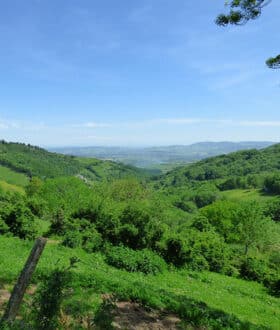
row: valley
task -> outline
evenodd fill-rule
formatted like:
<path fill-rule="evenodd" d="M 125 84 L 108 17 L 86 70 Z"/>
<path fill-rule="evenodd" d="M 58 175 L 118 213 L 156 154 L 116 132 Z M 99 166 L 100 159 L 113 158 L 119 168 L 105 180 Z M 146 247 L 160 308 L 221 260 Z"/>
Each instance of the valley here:
<path fill-rule="evenodd" d="M 32 146 L 22 144 L 2 142 L 0 148 L 0 289 L 5 297 L 0 304 L 0 316 L 4 310 L 8 295 L 26 259 L 36 236 L 48 237 L 48 242 L 32 280 L 31 289 L 26 294 L 20 312 L 20 319 L 14 323 L 12 329 L 17 329 L 22 323 L 32 329 L 44 328 L 45 312 L 49 323 L 55 328 L 60 326 L 75 329 L 113 329 L 116 321 L 125 323 L 126 314 L 120 310 L 121 306 L 143 308 L 141 315 L 145 320 L 145 310 L 149 311 L 150 315 L 174 315 L 177 329 L 277 329 L 280 322 L 279 296 L 280 260 L 280 161 L 280 145 L 274 145 L 260 150 L 250 149 L 205 159 L 193 164 L 187 164 L 162 173 L 104 160 L 63 155 Z M 48 301 L 52 305 L 59 303 L 59 310 L 51 312 L 43 308 L 42 302 Z"/>

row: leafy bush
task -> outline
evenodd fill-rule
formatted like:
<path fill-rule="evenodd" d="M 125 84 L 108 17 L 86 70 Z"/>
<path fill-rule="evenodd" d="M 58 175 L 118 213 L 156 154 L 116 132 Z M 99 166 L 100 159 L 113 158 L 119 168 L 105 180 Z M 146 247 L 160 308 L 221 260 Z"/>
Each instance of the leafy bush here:
<path fill-rule="evenodd" d="M 3 233 L 11 232 L 15 236 L 17 236 L 23 239 L 32 239 L 36 237 L 37 231 L 35 220 L 35 217 L 32 212 L 28 207 L 25 200 L 19 195 L 15 195 L 13 199 L 4 202 L 0 202 L 0 231 Z"/>
<path fill-rule="evenodd" d="M 157 247 L 159 251 L 160 251 L 164 258 L 168 263 L 171 263 L 176 266 L 179 267 L 185 264 L 187 260 L 187 253 L 186 240 L 178 234 L 171 234 L 170 236 L 164 237 L 164 239 L 159 243 Z"/>
<path fill-rule="evenodd" d="M 89 226 L 84 229 L 84 230 L 80 227 L 74 228 L 69 227 L 69 229 L 65 235 L 63 241 L 62 240 L 62 245 L 72 248 L 81 247 L 86 251 L 89 253 L 91 253 L 99 250 L 102 244 L 102 237 L 94 227 L 95 226 L 89 225 Z M 83 222 L 83 219 L 80 221 Z"/>
<path fill-rule="evenodd" d="M 5 234 L 9 232 L 9 228 L 8 226 L 2 218 L 0 216 L 0 235 L 1 235 Z"/>
<path fill-rule="evenodd" d="M 280 194 L 280 175 L 279 173 L 275 173 L 277 174 L 274 174 L 265 178 L 263 188 L 264 191 L 268 193 L 275 194 Z"/>
<path fill-rule="evenodd" d="M 34 313 L 35 325 L 36 329 L 49 330 L 59 329 L 59 324 L 60 310 L 63 299 L 64 293 L 67 283 L 69 279 L 68 276 L 69 275 L 65 270 L 55 269 L 45 280 L 40 286 L 35 298 L 34 303 Z"/>
<path fill-rule="evenodd" d="M 82 236 L 80 232 L 74 231 L 70 231 L 66 233 L 62 242 L 62 245 L 67 247 L 74 248 L 80 247 L 82 244 Z"/>
<path fill-rule="evenodd" d="M 158 244 L 158 248 L 166 261 L 173 264 L 178 267 L 184 266 L 185 265 L 194 270 L 210 270 L 216 272 L 227 273 L 231 266 L 230 257 L 230 249 L 224 241 L 222 237 L 213 231 L 207 231 L 189 230 L 187 238 L 186 233 L 178 234 L 169 234 Z"/>
<path fill-rule="evenodd" d="M 33 302 L 33 311 L 32 311 L 35 329 L 48 330 L 62 329 L 60 322 L 61 310 L 62 303 L 66 295 L 67 291 L 70 287 L 72 283 L 72 274 L 70 270 L 76 267 L 76 265 L 79 261 L 79 259 L 75 257 L 71 257 L 69 261 L 70 263 L 67 268 L 63 268 L 57 267 L 44 277 L 35 295 Z"/>
<path fill-rule="evenodd" d="M 267 284 L 269 285 L 267 285 L 269 289 L 271 294 L 277 297 L 280 297 L 280 279 L 275 279 L 277 280 L 272 280 L 272 281 Z"/>
<path fill-rule="evenodd" d="M 188 259 L 188 263 L 189 267 L 195 270 L 199 270 L 203 269 L 212 271 L 220 273 L 227 273 L 231 266 L 231 253 L 229 248 L 222 237 L 213 231 L 205 231 L 203 232 L 194 232 L 191 238 L 189 243 L 190 247 Z"/>
<path fill-rule="evenodd" d="M 223 236 L 227 242 L 231 242 L 235 239 L 233 222 L 236 217 L 236 210 L 238 206 L 236 203 L 228 201 L 218 201 L 208 206 L 207 206 L 201 210 L 200 214 L 208 219 L 209 222 L 221 236 Z"/>
<path fill-rule="evenodd" d="M 174 205 L 178 208 L 186 212 L 193 213 L 197 210 L 196 204 L 193 201 L 185 200 L 183 198 L 178 201 L 175 201 Z"/>
<path fill-rule="evenodd" d="M 265 215 L 270 217 L 272 220 L 280 223 L 280 200 L 278 199 L 271 201 L 268 202 L 264 211 Z"/>
<path fill-rule="evenodd" d="M 147 249 L 135 251 L 129 248 L 120 246 L 118 247 L 113 247 L 107 251 L 106 256 L 106 262 L 111 265 L 115 267 L 120 269 L 124 269 L 130 272 L 141 272 L 145 274 L 156 274 L 162 272 L 166 269 L 166 265 L 162 258 L 156 254 L 151 251 Z"/>
<path fill-rule="evenodd" d="M 85 251 L 90 252 L 88 253 L 94 252 L 99 250 L 103 243 L 103 240 L 101 234 L 93 227 L 92 227 L 87 230 L 83 231 L 82 232 L 82 246 Z"/>
<path fill-rule="evenodd" d="M 269 269 L 267 263 L 263 260 L 258 259 L 254 258 L 245 258 L 241 264 L 240 269 L 240 276 L 244 279 L 262 282 L 266 279 L 267 274 L 269 274 Z"/>
<path fill-rule="evenodd" d="M 211 204 L 217 200 L 218 198 L 217 192 L 213 191 L 200 191 L 202 192 L 197 192 L 193 198 L 193 199 L 195 203 L 198 208 L 202 208 L 203 207 Z"/>
<path fill-rule="evenodd" d="M 195 217 L 194 216 L 193 222 L 191 227 L 196 229 L 202 232 L 203 231 L 208 231 L 212 229 L 213 227 L 210 223 L 208 219 L 204 216 L 200 214 Z"/>

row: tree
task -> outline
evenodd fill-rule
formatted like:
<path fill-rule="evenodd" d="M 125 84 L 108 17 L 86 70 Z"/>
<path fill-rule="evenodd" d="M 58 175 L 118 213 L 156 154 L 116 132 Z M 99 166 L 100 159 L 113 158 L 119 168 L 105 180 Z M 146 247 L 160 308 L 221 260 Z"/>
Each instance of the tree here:
<path fill-rule="evenodd" d="M 28 196 L 32 196 L 39 192 L 43 185 L 43 183 L 41 179 L 37 177 L 32 177 L 27 187 L 26 188 L 26 192 Z"/>
<path fill-rule="evenodd" d="M 237 25 L 245 25 L 248 21 L 257 19 L 261 14 L 263 8 L 269 4 L 273 0 L 232 0 L 230 1 L 226 1 L 225 5 L 230 8 L 229 13 L 227 14 L 220 14 L 216 19 L 216 24 L 220 26 Z M 276 69 L 280 68 L 280 54 L 276 56 L 270 58 L 265 62 L 269 68 Z"/>
<path fill-rule="evenodd" d="M 261 206 L 255 201 L 249 201 L 241 204 L 236 214 L 236 218 L 235 229 L 237 230 L 239 238 L 239 242 L 244 246 L 244 251 L 246 256 L 248 254 L 249 248 L 254 247 L 266 247 L 274 243 L 275 237 L 275 227 L 273 221 L 269 218 L 264 216 L 263 210 Z"/>

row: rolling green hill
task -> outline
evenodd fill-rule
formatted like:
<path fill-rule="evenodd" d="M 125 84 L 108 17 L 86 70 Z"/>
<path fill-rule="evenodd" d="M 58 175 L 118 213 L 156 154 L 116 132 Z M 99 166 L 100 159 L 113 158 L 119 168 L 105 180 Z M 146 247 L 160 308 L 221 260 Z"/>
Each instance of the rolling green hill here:
<path fill-rule="evenodd" d="M 98 329 L 112 329 L 113 314 L 108 313 L 107 307 L 115 304 L 115 300 L 130 304 L 136 301 L 142 308 L 149 307 L 168 314 L 174 313 L 182 322 L 182 329 L 278 329 L 279 320 L 280 274 L 280 187 L 279 162 L 280 144 L 261 150 L 249 150 L 216 157 L 174 170 L 158 178 L 154 176 L 149 182 L 146 171 L 109 161 L 65 156 L 27 145 L 2 142 L 0 151 L 0 250 L 0 290 L 7 296 L 36 237 L 45 236 L 50 240 L 33 278 L 32 288 L 36 291 L 34 297 L 28 293 L 20 316 L 24 324 L 31 329 L 41 329 L 33 305 L 41 301 L 41 307 L 55 305 L 57 300 L 59 313 L 50 317 L 42 314 L 39 320 L 51 323 L 53 318 L 65 329 L 65 316 L 72 322 L 66 328 L 81 329 L 90 328 L 99 317 L 111 327 L 102 325 Z M 79 260 L 76 268 L 66 266 L 72 259 Z M 60 282 L 61 288 L 59 296 L 52 296 Z M 90 327 L 84 327 L 84 320 L 90 320 Z M 0 298 L 0 315 L 3 310 Z"/>
<path fill-rule="evenodd" d="M 230 177 L 243 177 L 249 175 L 261 174 L 273 172 L 280 170 L 280 143 L 260 150 L 255 149 L 235 152 L 227 155 L 222 155 L 206 159 L 190 165 L 177 168 L 169 172 L 164 176 L 162 176 L 162 182 L 166 185 L 182 186 L 191 181 L 205 181 L 229 178 Z"/>
<path fill-rule="evenodd" d="M 133 176 L 142 177 L 150 174 L 148 171 L 138 169 L 131 166 L 121 164 L 110 161 L 105 161 L 87 158 L 81 158 L 49 152 L 39 147 L 17 143 L 8 143 L 2 140 L 0 143 L 0 179 L 12 184 L 23 186 L 28 182 L 27 177 L 36 176 L 42 178 L 53 178 L 63 176 L 81 176 L 89 180 L 104 180 L 117 179 L 129 176 Z"/>

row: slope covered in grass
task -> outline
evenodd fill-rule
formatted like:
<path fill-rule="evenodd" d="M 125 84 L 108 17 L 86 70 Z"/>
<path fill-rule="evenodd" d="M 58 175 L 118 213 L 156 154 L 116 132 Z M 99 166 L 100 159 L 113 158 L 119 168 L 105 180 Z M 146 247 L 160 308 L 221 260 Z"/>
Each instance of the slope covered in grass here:
<path fill-rule="evenodd" d="M 42 256 L 32 282 L 38 283 L 44 274 L 48 273 L 57 266 L 58 259 L 60 265 L 67 265 L 70 257 L 76 256 L 81 260 L 74 271 L 72 287 L 74 288 L 73 293 L 65 302 L 69 313 L 74 307 L 79 309 L 79 313 L 96 309 L 96 305 L 101 301 L 96 298 L 102 294 L 114 294 L 120 299 L 128 300 L 129 299 L 136 300 L 148 306 L 159 309 L 164 309 L 175 312 L 182 318 L 194 324 L 205 324 L 214 329 L 218 329 L 217 324 L 212 327 L 214 321 L 220 323 L 222 329 L 226 328 L 223 323 L 232 321 L 236 329 L 241 329 L 242 324 L 248 323 L 246 329 L 275 329 L 279 329 L 280 319 L 280 300 L 267 294 L 263 286 L 257 283 L 245 281 L 217 274 L 206 272 L 197 273 L 184 270 L 172 271 L 167 271 L 162 274 L 154 276 L 140 273 L 130 273 L 116 269 L 107 265 L 101 254 L 88 254 L 79 249 L 69 249 L 49 242 Z M 8 238 L 0 237 L 0 283 L 13 283 L 22 267 L 32 246 L 32 242 L 22 241 L 16 238 Z"/>
<path fill-rule="evenodd" d="M 236 201 L 257 201 L 261 203 L 264 202 L 269 201 L 275 198 L 275 197 L 270 195 L 264 194 L 261 190 L 257 189 L 234 189 L 232 190 L 223 191 L 219 194 L 221 194 L 221 196 L 229 200 Z"/>
<path fill-rule="evenodd" d="M 148 175 L 148 172 L 129 166 L 108 161 L 103 161 L 95 159 L 87 159 L 53 153 L 47 151 L 39 147 L 17 143 L 8 143 L 4 141 L 0 141 L 0 179 L 12 184 L 25 185 L 28 177 L 35 176 L 42 178 L 53 178 L 63 176 L 79 176 L 84 177 L 89 180 L 105 180 L 116 179 L 129 176 L 135 176 L 140 177 Z"/>
<path fill-rule="evenodd" d="M 0 189 L 4 191 L 2 192 L 16 192 L 24 194 L 25 192 L 24 188 L 16 185 L 10 184 L 5 181 L 0 180 Z"/>
<path fill-rule="evenodd" d="M 10 184 L 18 186 L 26 186 L 28 182 L 28 179 L 26 175 L 22 173 L 18 173 L 12 170 L 7 167 L 3 166 L 0 165 L 0 180 L 2 180 Z"/>

